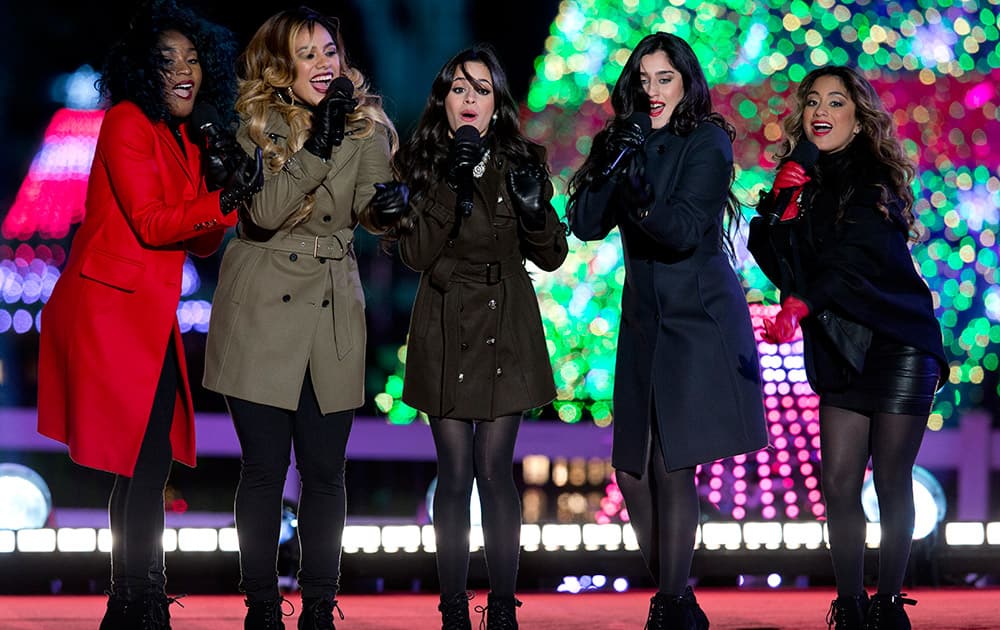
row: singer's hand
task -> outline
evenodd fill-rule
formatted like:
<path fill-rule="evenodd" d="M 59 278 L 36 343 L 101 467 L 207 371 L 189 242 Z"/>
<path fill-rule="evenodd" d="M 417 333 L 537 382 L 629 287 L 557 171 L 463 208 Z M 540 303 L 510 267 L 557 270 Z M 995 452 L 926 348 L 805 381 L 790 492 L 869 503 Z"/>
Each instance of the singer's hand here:
<path fill-rule="evenodd" d="M 394 181 L 375 183 L 376 192 L 371 201 L 372 220 L 376 227 L 383 231 L 392 228 L 408 212 L 409 189 L 405 183 Z"/>
<path fill-rule="evenodd" d="M 623 195 L 629 208 L 640 221 L 648 214 L 648 208 L 655 200 L 654 190 L 645 173 L 645 154 L 637 154 L 634 158 L 628 161 L 621 184 Z"/>
<path fill-rule="evenodd" d="M 609 165 L 625 151 L 640 151 L 644 145 L 646 133 L 639 124 L 631 120 L 625 120 L 615 120 L 610 127 L 605 143 L 604 154 L 606 162 L 605 167 Z M 624 165 L 625 159 L 619 165 L 619 169 Z"/>
<path fill-rule="evenodd" d="M 203 173 L 208 191 L 213 191 L 223 188 L 229 180 L 234 170 L 241 162 L 245 154 L 238 144 L 234 136 L 227 131 L 206 136 L 202 154 L 202 161 Z"/>
<path fill-rule="evenodd" d="M 472 170 L 482 157 L 482 153 L 479 142 L 465 141 L 458 136 L 454 136 L 449 151 L 446 174 L 446 181 L 452 189 L 457 189 L 462 178 L 471 177 Z"/>
<path fill-rule="evenodd" d="M 331 85 L 331 89 L 324 98 L 313 110 L 313 116 L 310 136 L 303 145 L 306 150 L 324 160 L 330 159 L 334 146 L 340 146 L 344 138 L 346 116 L 356 108 L 358 100 L 342 92 Z"/>
<path fill-rule="evenodd" d="M 223 214 L 228 214 L 250 201 L 255 194 L 260 191 L 263 186 L 263 169 L 262 150 L 258 147 L 252 157 L 243 153 L 238 167 L 230 176 L 220 196 L 220 209 Z"/>
<path fill-rule="evenodd" d="M 811 180 L 802 165 L 790 159 L 782 164 L 775 178 L 771 193 L 776 204 L 781 197 L 783 192 L 788 191 L 788 201 L 785 207 L 775 207 L 772 212 L 780 214 L 780 221 L 795 219 L 799 213 L 798 199 L 802 187 Z"/>
<path fill-rule="evenodd" d="M 549 207 L 544 198 L 545 185 L 548 180 L 548 175 L 542 165 L 535 163 L 528 163 L 509 170 L 507 174 L 507 189 L 513 206 L 525 229 L 533 232 L 543 230 L 546 224 L 546 213 Z"/>
<path fill-rule="evenodd" d="M 764 330 L 761 338 L 766 342 L 774 344 L 786 343 L 792 340 L 800 321 L 809 314 L 809 308 L 804 302 L 791 294 L 783 301 L 781 309 L 773 320 L 764 318 L 763 322 Z"/>

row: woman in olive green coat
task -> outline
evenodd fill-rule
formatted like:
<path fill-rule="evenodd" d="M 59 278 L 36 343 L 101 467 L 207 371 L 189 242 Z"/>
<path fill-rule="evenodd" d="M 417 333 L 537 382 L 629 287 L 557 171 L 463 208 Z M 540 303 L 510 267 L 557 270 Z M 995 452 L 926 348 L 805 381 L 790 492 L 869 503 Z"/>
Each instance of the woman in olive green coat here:
<path fill-rule="evenodd" d="M 301 562 L 298 579 L 304 597 L 299 629 L 332 629 L 339 580 L 340 542 L 346 515 L 344 472 L 346 444 L 355 408 L 362 404 L 365 361 L 365 304 L 352 242 L 354 229 L 374 193 L 373 183 L 390 177 L 389 159 L 396 142 L 394 129 L 360 73 L 347 64 L 337 21 L 304 8 L 275 14 L 259 30 L 243 55 L 244 69 L 237 109 L 243 119 L 237 138 L 246 151 L 262 148 L 269 168 L 262 191 L 243 212 L 237 238 L 231 241 L 224 256 L 210 324 L 204 386 L 225 395 L 242 448 L 242 473 L 236 499 L 236 519 L 241 551 L 241 589 L 247 596 L 246 628 L 280 628 L 281 610 L 275 567 L 282 506 L 282 494 L 293 442 L 302 483 L 298 515 Z"/>
<path fill-rule="evenodd" d="M 395 158 L 393 166 L 405 184 L 385 185 L 372 204 L 376 217 L 397 213 L 407 185 L 413 194 L 412 212 L 397 227 L 402 260 L 422 274 L 411 319 L 402 400 L 429 415 L 437 453 L 438 476 L 433 505 L 443 628 L 459 630 L 470 629 L 466 582 L 469 558 L 469 501 L 474 479 L 479 482 L 489 582 L 488 629 L 516 628 L 514 593 L 520 538 L 520 501 L 513 477 L 513 449 L 523 411 L 549 403 L 556 393 L 537 301 L 524 259 L 549 272 L 561 264 L 567 253 L 565 228 L 548 202 L 552 194 L 542 149 L 520 134 L 516 107 L 495 54 L 489 47 L 477 46 L 459 53 L 440 70 L 416 132 Z"/>

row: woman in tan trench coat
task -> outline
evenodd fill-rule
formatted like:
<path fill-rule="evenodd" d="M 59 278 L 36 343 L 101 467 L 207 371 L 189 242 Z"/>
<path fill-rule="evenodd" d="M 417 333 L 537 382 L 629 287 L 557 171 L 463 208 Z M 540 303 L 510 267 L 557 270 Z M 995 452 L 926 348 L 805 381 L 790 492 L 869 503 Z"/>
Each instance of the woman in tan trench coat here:
<path fill-rule="evenodd" d="M 365 303 L 352 243 L 354 230 L 374 191 L 372 183 L 390 178 L 389 159 L 397 140 L 391 123 L 359 72 L 348 65 L 337 20 L 304 8 L 275 14 L 258 31 L 243 54 L 243 73 L 237 109 L 243 120 L 237 136 L 245 151 L 263 148 L 268 168 L 263 189 L 252 203 L 225 253 L 211 318 L 204 386 L 225 395 L 242 448 L 242 472 L 235 505 L 241 553 L 241 589 L 247 596 L 246 628 L 282 628 L 276 566 L 283 489 L 293 442 L 302 485 L 298 516 L 301 562 L 298 579 L 304 597 L 299 629 L 332 629 L 340 566 L 341 536 L 346 516 L 344 481 L 345 450 L 355 408 L 362 404 L 365 361 Z"/>
<path fill-rule="evenodd" d="M 491 590 L 487 608 L 489 629 L 516 628 L 514 591 L 519 548 L 520 504 L 512 473 L 514 444 L 523 411 L 550 402 L 556 393 L 536 296 L 524 264 L 525 257 L 547 272 L 560 266 L 567 253 L 565 228 L 548 202 L 552 194 L 542 148 L 528 141 L 519 131 L 517 109 L 494 51 L 480 45 L 459 53 L 440 70 L 415 133 L 393 161 L 404 184 L 385 185 L 372 205 L 377 217 L 387 210 L 398 211 L 407 185 L 413 194 L 412 212 L 398 226 L 402 260 L 422 274 L 409 329 L 403 401 L 429 415 L 438 458 L 438 477 L 433 508 L 444 629 L 468 630 L 470 625 L 466 584 L 469 558 L 470 496 L 474 478 L 481 494 L 485 543 Z"/>

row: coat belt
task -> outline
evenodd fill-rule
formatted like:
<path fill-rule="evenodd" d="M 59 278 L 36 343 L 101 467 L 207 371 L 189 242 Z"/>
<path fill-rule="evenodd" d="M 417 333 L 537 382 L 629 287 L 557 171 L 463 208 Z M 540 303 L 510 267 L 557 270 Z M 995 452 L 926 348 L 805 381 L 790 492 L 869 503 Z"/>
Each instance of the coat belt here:
<path fill-rule="evenodd" d="M 353 348 L 354 338 L 352 334 L 349 307 L 355 292 L 351 280 L 349 265 L 343 263 L 353 255 L 354 232 L 353 228 L 342 228 L 328 236 L 308 236 L 285 233 L 277 234 L 267 241 L 243 240 L 253 246 L 276 251 L 308 255 L 321 260 L 326 259 L 335 262 L 328 266 L 333 287 L 331 296 L 334 324 L 334 339 L 339 359 L 343 359 Z"/>

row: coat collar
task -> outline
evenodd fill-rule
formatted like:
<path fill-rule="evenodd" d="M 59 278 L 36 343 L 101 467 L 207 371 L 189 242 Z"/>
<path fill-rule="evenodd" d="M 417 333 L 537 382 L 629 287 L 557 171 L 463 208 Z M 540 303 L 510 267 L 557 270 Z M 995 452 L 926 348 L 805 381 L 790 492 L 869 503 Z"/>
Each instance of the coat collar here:
<path fill-rule="evenodd" d="M 160 121 L 155 124 L 155 129 L 162 143 L 168 147 L 167 151 L 174 156 L 194 188 L 198 189 L 201 176 L 200 149 L 192 143 L 188 135 L 188 125 L 185 121 L 179 128 L 182 141 L 184 145 L 183 152 L 172 130 L 165 121 Z"/>

